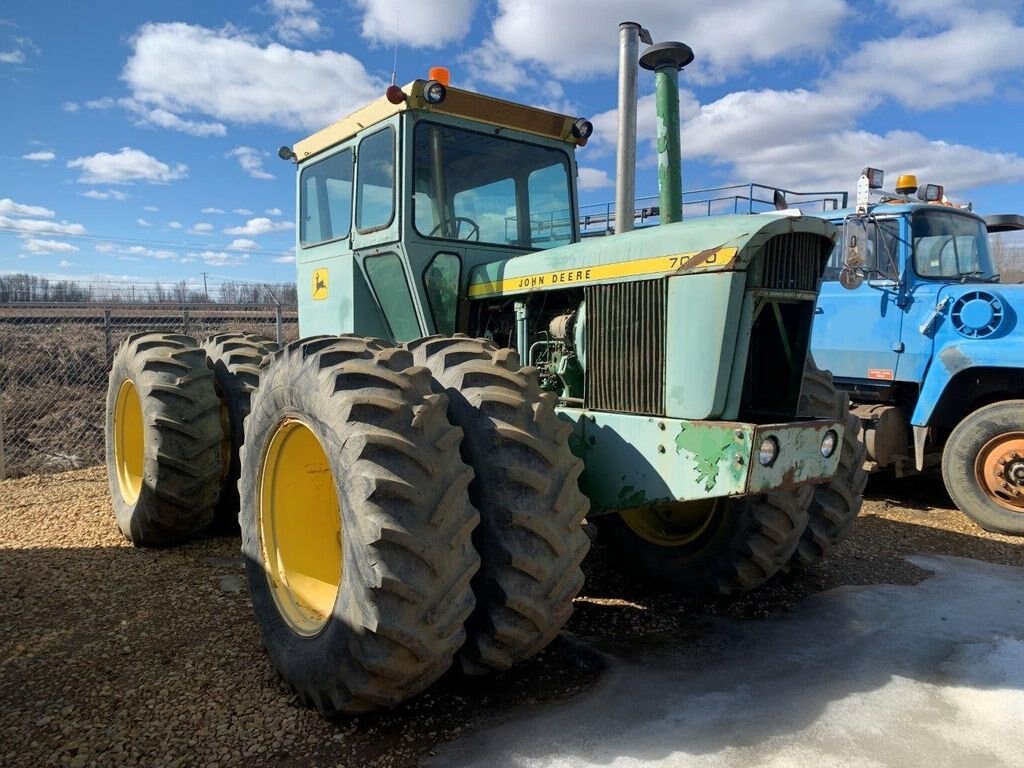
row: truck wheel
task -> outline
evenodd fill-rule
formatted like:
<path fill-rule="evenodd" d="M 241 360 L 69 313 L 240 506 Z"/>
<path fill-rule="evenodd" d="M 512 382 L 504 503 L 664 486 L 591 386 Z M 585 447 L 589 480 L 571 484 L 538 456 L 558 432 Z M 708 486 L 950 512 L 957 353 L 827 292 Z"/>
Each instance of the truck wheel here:
<path fill-rule="evenodd" d="M 178 543 L 209 526 L 213 522 L 222 469 L 220 408 L 211 371 L 207 368 L 205 354 L 194 338 L 180 334 L 142 333 L 129 336 L 116 351 L 109 378 L 106 408 L 106 460 L 112 504 L 119 529 L 133 544 L 149 546 Z"/>
<path fill-rule="evenodd" d="M 809 355 L 803 382 L 798 410 L 801 416 L 843 419 L 846 423 L 837 472 L 830 481 L 813 486 L 813 493 L 808 511 L 809 519 L 796 550 L 783 570 L 787 572 L 812 565 L 825 557 L 832 548 L 845 538 L 859 514 L 869 473 L 864 467 L 866 448 L 859 436 L 860 421 L 849 409 L 848 395 L 836 391 L 830 372 L 818 368 Z"/>
<path fill-rule="evenodd" d="M 942 458 L 942 472 L 946 488 L 958 508 L 985 530 L 1008 534 L 1024 535 L 1024 400 L 1009 400 L 991 404 L 972 412 L 957 425 L 947 441 Z"/>
<path fill-rule="evenodd" d="M 241 531 L 250 595 L 260 632 L 273 664 L 304 703 L 315 705 L 323 714 L 356 713 L 397 704 L 424 690 L 448 668 L 465 638 L 464 623 L 475 604 L 470 582 L 480 563 L 470 537 L 479 520 L 466 491 L 473 472 L 459 459 L 461 430 L 448 424 L 446 396 L 432 393 L 429 372 L 412 366 L 412 354 L 360 337 L 317 337 L 293 343 L 275 354 L 262 373 L 260 386 L 254 394 L 241 455 Z"/>
<path fill-rule="evenodd" d="M 469 496 L 480 511 L 481 524 L 473 538 L 481 557 L 481 569 L 473 583 L 477 606 L 467 625 L 468 641 L 461 654 L 462 668 L 469 673 L 506 668 L 539 652 L 555 638 L 572 613 L 573 601 L 585 580 L 580 565 L 590 546 L 581 524 L 590 504 L 577 486 L 583 463 L 567 449 L 571 426 L 559 419 L 554 411 L 555 395 L 541 392 L 536 368 L 520 368 L 518 354 L 485 340 L 460 336 L 430 337 L 407 344 L 417 362 L 430 368 L 438 387 L 448 394 L 448 419 L 463 428 L 462 457 L 475 471 Z"/>
<path fill-rule="evenodd" d="M 598 516 L 594 520 L 600 532 L 599 541 L 606 542 L 610 556 L 621 565 L 643 577 L 665 586 L 707 594 L 729 595 L 757 588 L 773 576 L 791 558 L 806 524 L 810 490 L 804 487 L 749 497 L 713 499 L 645 507 Z"/>
<path fill-rule="evenodd" d="M 214 372 L 216 390 L 221 402 L 222 442 L 222 459 L 225 472 L 216 509 L 216 523 L 227 528 L 236 528 L 239 508 L 238 480 L 240 471 L 239 451 L 244 440 L 243 422 L 249 412 L 251 396 L 259 383 L 260 370 L 265 359 L 279 348 L 278 343 L 261 335 L 236 332 L 227 332 L 208 337 L 202 345 L 207 357 L 207 364 Z"/>

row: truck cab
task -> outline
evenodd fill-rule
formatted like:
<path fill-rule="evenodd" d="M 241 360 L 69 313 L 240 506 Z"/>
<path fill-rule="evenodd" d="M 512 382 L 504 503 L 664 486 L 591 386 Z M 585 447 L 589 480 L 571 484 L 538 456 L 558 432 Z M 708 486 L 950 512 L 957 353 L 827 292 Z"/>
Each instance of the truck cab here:
<path fill-rule="evenodd" d="M 990 251 L 986 221 L 967 207 L 943 203 L 943 189 L 932 185 L 918 187 L 913 177 L 901 177 L 895 193 L 881 190 L 881 173 L 867 168 L 861 182 L 872 198 L 861 194 L 856 207 L 818 213 L 844 231 L 824 272 L 812 336 L 812 351 L 818 364 L 832 371 L 837 385 L 849 393 L 864 434 L 870 469 L 892 468 L 898 475 L 941 464 L 948 491 L 961 509 L 987 529 L 1024 534 L 1024 355 L 1024 331 L 1017 316 L 1024 308 L 1024 286 L 1001 284 Z M 859 264 L 848 264 L 851 247 L 859 249 Z"/>

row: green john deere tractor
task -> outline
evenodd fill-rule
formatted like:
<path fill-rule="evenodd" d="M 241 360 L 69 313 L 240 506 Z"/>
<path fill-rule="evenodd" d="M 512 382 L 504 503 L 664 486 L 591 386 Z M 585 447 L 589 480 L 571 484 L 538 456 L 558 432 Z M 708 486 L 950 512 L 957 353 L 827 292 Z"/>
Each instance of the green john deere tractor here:
<path fill-rule="evenodd" d="M 504 669 L 544 649 L 570 617 L 590 542 L 581 525 L 586 515 L 622 566 L 678 588 L 725 594 L 755 588 L 777 573 L 817 561 L 845 532 L 861 505 L 863 450 L 830 377 L 809 363 L 807 352 L 819 276 L 833 245 L 836 230 L 821 218 L 771 214 L 676 222 L 666 209 L 659 227 L 580 241 L 574 151 L 591 133 L 589 122 L 448 87 L 435 79 L 414 81 L 280 153 L 297 164 L 297 263 L 302 339 L 279 349 L 264 339 L 229 334 L 200 344 L 186 336 L 152 333 L 133 336 L 119 349 L 110 378 L 107 433 L 111 492 L 120 529 L 137 545 L 178 542 L 237 510 L 253 607 L 271 660 L 302 699 L 330 715 L 393 705 L 425 689 L 455 661 L 470 674 Z"/>

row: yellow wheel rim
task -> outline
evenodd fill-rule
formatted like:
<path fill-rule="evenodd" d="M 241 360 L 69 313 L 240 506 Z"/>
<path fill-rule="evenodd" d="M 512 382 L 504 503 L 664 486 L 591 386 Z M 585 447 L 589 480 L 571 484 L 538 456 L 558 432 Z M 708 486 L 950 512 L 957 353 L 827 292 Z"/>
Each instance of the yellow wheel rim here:
<path fill-rule="evenodd" d="M 689 544 L 699 538 L 710 526 L 717 510 L 717 500 L 710 499 L 690 502 L 681 502 L 626 510 L 619 512 L 620 517 L 635 534 L 647 542 L 660 546 L 677 547 Z"/>
<path fill-rule="evenodd" d="M 290 417 L 279 424 L 271 438 L 265 457 L 260 481 L 258 521 L 265 572 L 280 614 L 295 633 L 305 636 L 315 635 L 328 623 L 339 592 L 343 568 L 342 533 L 339 502 L 328 458 L 319 440 L 307 424 Z"/>
<path fill-rule="evenodd" d="M 114 455 L 116 472 L 121 495 L 127 504 L 134 504 L 140 496 L 143 480 L 145 449 L 145 432 L 141 404 L 136 387 L 131 380 L 125 380 L 118 391 L 114 419 Z"/>

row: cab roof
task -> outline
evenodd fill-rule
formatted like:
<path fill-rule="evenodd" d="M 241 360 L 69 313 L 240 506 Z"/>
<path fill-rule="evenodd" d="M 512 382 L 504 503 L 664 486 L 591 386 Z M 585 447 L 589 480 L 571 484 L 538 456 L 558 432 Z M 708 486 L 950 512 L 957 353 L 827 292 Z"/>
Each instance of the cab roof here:
<path fill-rule="evenodd" d="M 345 141 L 365 129 L 406 110 L 417 110 L 463 118 L 521 131 L 574 144 L 579 143 L 572 133 L 573 117 L 467 91 L 448 87 L 446 96 L 440 104 L 430 104 L 422 97 L 427 80 L 416 80 L 400 88 L 407 98 L 396 105 L 383 96 L 325 128 L 296 143 L 293 148 L 297 160 L 301 162 Z"/>

